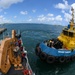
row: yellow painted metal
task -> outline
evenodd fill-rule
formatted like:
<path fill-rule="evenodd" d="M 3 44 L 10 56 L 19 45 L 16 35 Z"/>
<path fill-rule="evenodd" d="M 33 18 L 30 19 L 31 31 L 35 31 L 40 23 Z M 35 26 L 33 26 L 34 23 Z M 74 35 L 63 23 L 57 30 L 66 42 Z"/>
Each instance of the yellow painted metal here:
<path fill-rule="evenodd" d="M 72 19 L 70 23 L 70 28 L 67 27 L 67 29 L 64 28 L 63 30 L 67 32 L 67 34 L 64 34 L 63 31 L 60 35 L 59 37 L 58 35 L 58 39 L 62 42 L 63 42 L 63 48 L 68 48 L 66 49 L 71 50 L 75 49 L 75 33 L 74 20 L 74 9 L 72 7 L 71 11 L 72 9 Z M 72 33 L 72 37 L 71 35 Z"/>
<path fill-rule="evenodd" d="M 12 31 L 12 38 L 6 38 L 2 42 L 0 47 L 0 69 L 2 72 L 6 74 L 9 70 L 11 66 L 13 64 L 13 65 L 17 65 L 19 67 L 19 65 L 21 65 L 21 58 L 19 54 L 17 57 L 15 57 L 13 49 L 14 50 L 15 47 L 15 42 L 17 42 L 18 41 L 17 38 L 15 37 L 15 35 L 16 34 L 14 30 Z M 14 67 L 15 67 L 15 66 Z M 21 66 L 20 66 L 21 67 Z M 20 69 L 21 69 L 21 68 Z M 23 69 L 23 68 L 22 69 Z"/>
<path fill-rule="evenodd" d="M 74 37 L 70 37 L 63 34 L 62 33 L 59 37 L 58 35 L 58 39 L 62 42 L 63 42 L 63 48 L 65 48 L 69 50 L 75 49 L 75 35 Z"/>

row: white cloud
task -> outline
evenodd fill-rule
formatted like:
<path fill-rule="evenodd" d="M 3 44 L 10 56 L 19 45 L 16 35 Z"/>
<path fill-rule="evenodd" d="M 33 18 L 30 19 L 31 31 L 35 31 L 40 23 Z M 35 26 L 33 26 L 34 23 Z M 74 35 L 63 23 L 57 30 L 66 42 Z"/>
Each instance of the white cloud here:
<path fill-rule="evenodd" d="M 70 6 L 69 5 L 67 0 L 63 0 L 64 3 L 59 3 L 55 5 L 55 8 L 64 9 L 69 9 Z"/>
<path fill-rule="evenodd" d="M 21 11 L 20 13 L 23 15 L 27 15 L 29 13 L 26 11 Z"/>
<path fill-rule="evenodd" d="M 7 20 L 3 15 L 0 15 L 0 24 L 5 23 L 11 23 L 12 21 L 11 20 Z"/>
<path fill-rule="evenodd" d="M 62 12 L 64 16 L 64 21 L 69 22 L 70 21 L 72 17 L 71 14 L 72 12 L 70 10 L 70 13 L 66 13 L 63 9 Z"/>
<path fill-rule="evenodd" d="M 61 3 L 58 4 L 54 7 L 61 9 L 66 9 L 65 5 Z"/>
<path fill-rule="evenodd" d="M 65 11 L 63 10 L 60 12 L 65 13 Z"/>
<path fill-rule="evenodd" d="M 64 13 L 64 17 L 66 22 L 69 22 L 70 21 L 72 17 L 71 18 L 71 14 L 67 13 Z"/>
<path fill-rule="evenodd" d="M 43 15 L 38 16 L 38 19 L 37 20 L 41 22 L 47 22 L 51 21 L 49 22 L 58 21 L 62 21 L 63 20 L 61 16 L 62 15 L 59 15 L 55 17 L 54 14 L 47 14 L 47 16 L 46 16 L 42 14 Z"/>
<path fill-rule="evenodd" d="M 40 22 L 45 21 L 46 18 L 44 17 L 40 17 L 39 16 L 38 21 L 42 21 Z"/>
<path fill-rule="evenodd" d="M 30 22 L 33 21 L 31 20 L 33 19 L 30 19 L 26 21 Z"/>
<path fill-rule="evenodd" d="M 39 18 L 37 20 L 42 22 L 43 21 L 47 20 L 46 19 L 46 18 L 43 14 L 37 17 Z"/>
<path fill-rule="evenodd" d="M 43 13 L 42 15 L 37 16 L 39 17 L 44 17 Z"/>
<path fill-rule="evenodd" d="M 60 21 L 62 21 L 62 19 L 61 15 L 59 15 L 55 17 L 55 20 Z"/>
<path fill-rule="evenodd" d="M 53 17 L 51 18 L 47 18 L 47 21 L 54 21 L 56 19 Z"/>
<path fill-rule="evenodd" d="M 73 8 L 75 12 L 75 3 L 74 3 L 70 6 L 73 7 Z"/>
<path fill-rule="evenodd" d="M 50 13 L 49 12 L 47 16 L 51 16 L 50 17 L 54 16 L 54 15 Z"/>
<path fill-rule="evenodd" d="M 71 7 L 73 7 L 74 8 L 74 12 L 75 12 L 75 3 L 74 3 L 70 5 L 68 4 L 68 0 L 63 0 L 64 3 L 59 3 L 55 5 L 55 8 L 61 9 L 62 14 L 63 12 L 64 18 L 64 22 L 65 20 L 68 24 L 69 23 L 72 17 L 71 14 L 72 14 Z M 69 11 L 66 10 L 67 8 L 68 10 Z M 75 13 L 74 14 L 75 16 Z M 61 18 L 61 20 L 62 20 L 62 19 Z"/>
<path fill-rule="evenodd" d="M 35 9 L 31 11 L 34 13 L 37 11 Z"/>
<path fill-rule="evenodd" d="M 23 2 L 25 0 L 0 0 L 0 8 L 4 9 L 9 7 L 13 4 L 15 4 L 19 2 Z"/>

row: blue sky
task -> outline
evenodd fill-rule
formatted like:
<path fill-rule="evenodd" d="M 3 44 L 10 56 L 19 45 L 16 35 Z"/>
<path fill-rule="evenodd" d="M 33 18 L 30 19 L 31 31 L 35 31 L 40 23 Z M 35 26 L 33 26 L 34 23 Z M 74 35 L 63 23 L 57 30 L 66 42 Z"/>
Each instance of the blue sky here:
<path fill-rule="evenodd" d="M 39 23 L 52 24 L 56 24 L 67 25 L 69 22 L 71 18 L 71 10 L 70 10 L 72 6 L 75 10 L 75 1 L 73 0 L 0 0 L 0 23 Z"/>

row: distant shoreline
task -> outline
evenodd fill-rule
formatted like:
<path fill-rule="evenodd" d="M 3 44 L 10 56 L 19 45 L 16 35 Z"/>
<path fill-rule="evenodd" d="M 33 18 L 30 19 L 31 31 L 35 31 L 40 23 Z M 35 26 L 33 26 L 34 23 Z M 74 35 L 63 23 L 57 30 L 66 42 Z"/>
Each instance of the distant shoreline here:
<path fill-rule="evenodd" d="M 64 25 L 63 25 L 51 24 L 39 23 L 3 23 L 5 24 L 0 24 L 0 25 L 4 25 L 15 24 L 36 24 L 41 25 L 39 24 L 45 25 L 49 25 L 60 26 L 64 26 Z M 66 26 L 68 25 L 65 25 L 65 27 Z"/>

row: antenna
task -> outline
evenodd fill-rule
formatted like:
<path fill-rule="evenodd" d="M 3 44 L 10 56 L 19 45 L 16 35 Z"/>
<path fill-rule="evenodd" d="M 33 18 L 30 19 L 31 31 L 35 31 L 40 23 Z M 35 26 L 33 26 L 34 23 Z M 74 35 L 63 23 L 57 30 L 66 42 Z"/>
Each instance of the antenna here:
<path fill-rule="evenodd" d="M 72 12 L 71 16 L 72 14 L 72 18 L 70 22 L 70 29 L 73 30 L 74 26 L 74 10 L 72 6 L 71 10 Z"/>
<path fill-rule="evenodd" d="M 72 12 L 72 20 L 71 20 L 74 24 L 74 10 L 72 6 L 71 10 Z"/>

